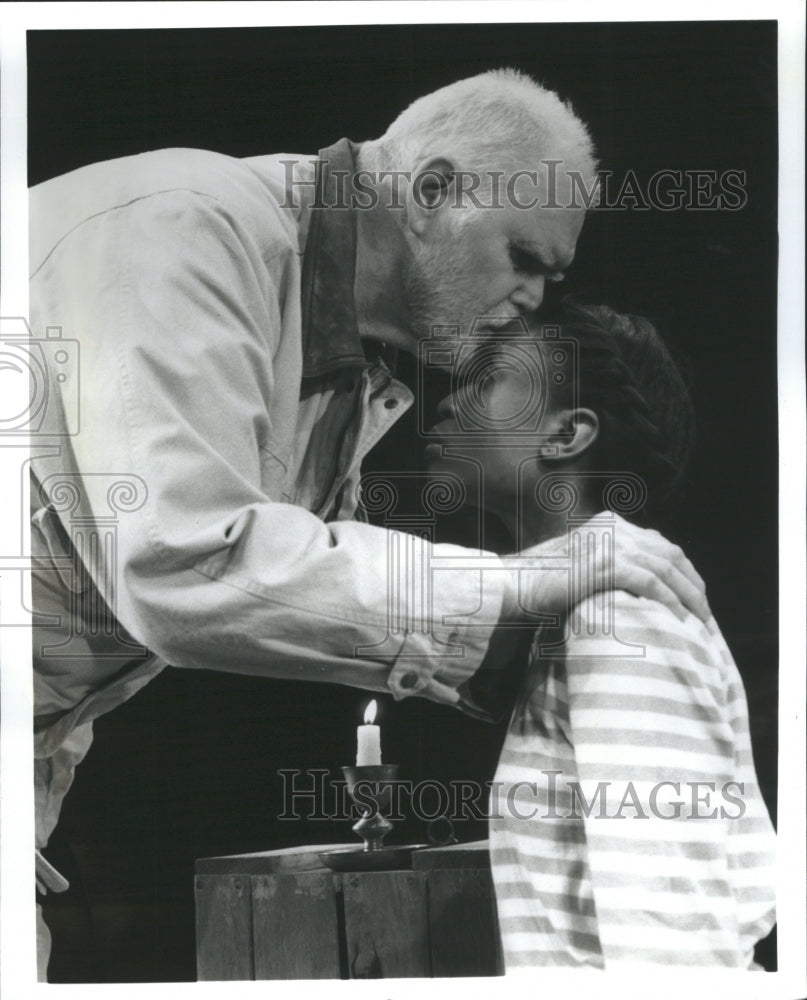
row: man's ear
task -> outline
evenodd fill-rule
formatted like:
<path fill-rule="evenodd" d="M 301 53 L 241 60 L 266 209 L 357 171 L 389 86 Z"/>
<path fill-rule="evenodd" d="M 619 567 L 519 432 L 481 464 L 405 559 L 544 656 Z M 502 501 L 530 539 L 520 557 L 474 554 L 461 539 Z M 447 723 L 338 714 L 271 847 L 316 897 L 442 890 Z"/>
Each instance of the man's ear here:
<path fill-rule="evenodd" d="M 431 227 L 438 216 L 442 217 L 442 212 L 448 204 L 453 194 L 455 168 L 453 163 L 445 157 L 433 156 L 421 161 L 413 172 L 412 181 L 407 190 L 406 205 L 406 225 L 416 237 L 423 237 Z"/>
<path fill-rule="evenodd" d="M 547 444 L 552 446 L 545 458 L 566 460 L 580 457 L 596 442 L 600 429 L 599 420 L 595 412 L 586 408 L 560 410 L 553 419 L 547 438 Z"/>

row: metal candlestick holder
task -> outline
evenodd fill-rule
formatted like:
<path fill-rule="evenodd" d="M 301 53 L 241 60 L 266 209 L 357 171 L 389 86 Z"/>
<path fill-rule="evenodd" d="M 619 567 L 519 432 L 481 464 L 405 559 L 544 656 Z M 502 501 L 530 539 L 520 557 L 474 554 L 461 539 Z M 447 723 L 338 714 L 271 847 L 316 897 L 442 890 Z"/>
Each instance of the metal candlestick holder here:
<path fill-rule="evenodd" d="M 361 808 L 367 810 L 352 828 L 357 835 L 364 840 L 364 852 L 384 851 L 383 840 L 392 828 L 392 822 L 383 815 L 389 808 L 392 802 L 392 783 L 397 779 L 398 765 L 382 765 L 344 766 L 342 770 L 346 780 L 348 792 L 355 803 Z M 374 804 L 374 809 L 368 805 L 368 800 Z"/>

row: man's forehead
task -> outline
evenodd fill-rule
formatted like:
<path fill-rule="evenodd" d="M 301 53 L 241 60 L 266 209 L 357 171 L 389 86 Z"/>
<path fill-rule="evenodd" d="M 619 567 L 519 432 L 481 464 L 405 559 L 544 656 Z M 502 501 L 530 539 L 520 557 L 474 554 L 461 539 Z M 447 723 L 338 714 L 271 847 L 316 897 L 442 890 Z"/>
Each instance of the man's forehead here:
<path fill-rule="evenodd" d="M 474 221 L 476 225 L 491 231 L 498 229 L 506 231 L 510 237 L 519 237 L 524 243 L 546 244 L 566 241 L 572 249 L 585 220 L 585 210 L 578 206 L 568 206 L 550 207 L 542 205 L 520 206 L 508 203 L 479 206 L 474 213 Z"/>
<path fill-rule="evenodd" d="M 585 219 L 585 214 L 582 210 L 574 208 L 535 208 L 528 211 L 510 212 L 508 234 L 511 241 L 523 250 L 541 259 L 549 271 L 561 271 L 569 267 L 574 257 L 577 241 Z"/>
<path fill-rule="evenodd" d="M 574 259 L 576 242 L 572 240 L 541 239 L 537 240 L 527 239 L 517 237 L 513 242 L 520 249 L 539 260 L 548 272 L 561 272 L 568 268 Z"/>
<path fill-rule="evenodd" d="M 502 183 L 510 196 L 510 200 L 524 204 L 534 197 L 543 206 L 579 204 L 581 190 L 589 190 L 595 179 L 591 164 L 586 161 L 560 154 L 521 164 L 517 169 L 504 172 Z"/>

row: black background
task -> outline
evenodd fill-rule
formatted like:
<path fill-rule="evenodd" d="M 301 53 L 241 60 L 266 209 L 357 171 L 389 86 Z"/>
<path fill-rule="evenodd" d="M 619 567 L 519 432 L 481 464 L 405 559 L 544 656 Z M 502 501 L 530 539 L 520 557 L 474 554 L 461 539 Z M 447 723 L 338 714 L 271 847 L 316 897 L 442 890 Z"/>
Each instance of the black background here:
<path fill-rule="evenodd" d="M 745 170 L 748 201 L 741 211 L 631 211 L 590 213 L 565 289 L 653 317 L 691 364 L 699 431 L 687 501 L 665 528 L 684 547 L 707 581 L 712 606 L 742 671 L 749 697 L 756 762 L 764 795 L 775 813 L 777 734 L 777 440 L 776 407 L 777 113 L 775 21 L 665 24 L 518 25 L 46 32 L 29 32 L 29 171 L 31 184 L 98 160 L 169 146 L 202 147 L 238 156 L 275 152 L 313 153 L 344 135 L 357 141 L 377 136 L 409 101 L 453 80 L 505 64 L 524 70 L 571 100 L 595 137 L 603 167 L 622 177 L 629 168 L 645 179 L 658 169 Z M 351 839 L 348 823 L 277 821 L 283 805 L 278 768 L 337 768 L 355 755 L 355 728 L 368 696 L 356 690 L 169 669 L 123 706 L 96 722 L 96 743 L 78 772 L 47 854 L 74 882 L 68 894 L 47 899 L 46 914 L 54 932 L 51 981 L 194 980 L 193 865 L 197 857 Z M 381 698 L 384 756 L 411 779 L 491 778 L 504 731 L 429 703 Z M 415 416 L 410 413 L 372 456 L 366 468 L 413 469 L 418 463 Z M 422 840 L 426 831 L 412 819 L 395 831 L 398 841 Z M 468 821 L 456 830 L 462 840 L 485 836 L 484 823 Z M 404 359 L 400 375 L 412 383 L 415 367 Z M 762 956 L 770 968 L 776 953 L 769 941 Z"/>

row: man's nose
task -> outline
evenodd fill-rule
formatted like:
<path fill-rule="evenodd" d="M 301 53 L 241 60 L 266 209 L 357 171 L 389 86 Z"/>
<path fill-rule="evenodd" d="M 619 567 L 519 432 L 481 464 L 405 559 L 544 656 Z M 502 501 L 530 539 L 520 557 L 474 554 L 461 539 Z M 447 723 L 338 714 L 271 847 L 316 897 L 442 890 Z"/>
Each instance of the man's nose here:
<path fill-rule="evenodd" d="M 511 301 L 524 312 L 532 312 L 538 309 L 543 302 L 546 278 L 542 275 L 535 275 L 523 279 L 511 295 Z"/>

